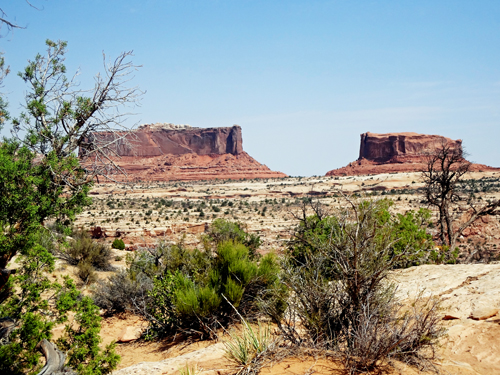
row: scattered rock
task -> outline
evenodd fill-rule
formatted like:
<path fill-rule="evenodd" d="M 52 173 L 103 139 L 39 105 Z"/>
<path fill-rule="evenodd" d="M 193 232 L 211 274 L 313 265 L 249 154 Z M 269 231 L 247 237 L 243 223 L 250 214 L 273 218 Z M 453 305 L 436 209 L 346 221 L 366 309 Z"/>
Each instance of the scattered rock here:
<path fill-rule="evenodd" d="M 139 339 L 141 336 L 142 331 L 140 328 L 132 326 L 128 326 L 123 329 L 118 336 L 117 341 L 118 342 L 122 343 L 129 342 Z"/>
<path fill-rule="evenodd" d="M 477 308 L 476 308 L 471 312 L 470 317 L 471 319 L 478 320 L 485 320 L 496 315 L 498 313 L 498 309 L 497 307 L 485 306 L 481 306 Z"/>

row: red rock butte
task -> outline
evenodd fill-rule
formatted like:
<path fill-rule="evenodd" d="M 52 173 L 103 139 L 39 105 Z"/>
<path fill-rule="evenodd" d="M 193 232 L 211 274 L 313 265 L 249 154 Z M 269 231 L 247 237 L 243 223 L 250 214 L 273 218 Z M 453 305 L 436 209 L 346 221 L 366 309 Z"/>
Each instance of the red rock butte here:
<path fill-rule="evenodd" d="M 236 125 L 229 127 L 207 128 L 197 128 L 186 125 L 162 124 L 146 124 L 128 133 L 122 132 L 107 132 L 93 133 L 89 138 L 91 143 L 111 142 L 116 139 L 108 155 L 113 155 L 112 160 L 126 172 L 127 176 L 114 175 L 114 179 L 134 181 L 155 181 L 231 179 L 276 178 L 288 176 L 284 173 L 271 171 L 268 167 L 258 162 L 249 155 L 243 151 L 241 126 Z M 84 164 L 90 162 L 83 151 L 80 155 Z"/>
<path fill-rule="evenodd" d="M 348 164 L 347 166 L 327 172 L 326 176 L 342 176 L 376 174 L 385 173 L 410 172 L 419 172 L 426 168 L 426 157 L 434 152 L 445 144 L 453 148 L 458 148 L 462 153 L 462 140 L 453 140 L 449 138 L 438 135 L 428 135 L 409 132 L 378 134 L 368 132 L 361 135 L 359 158 L 355 161 Z M 499 169 L 480 164 L 472 164 L 471 170 L 476 171 L 484 171 L 499 170 Z"/>

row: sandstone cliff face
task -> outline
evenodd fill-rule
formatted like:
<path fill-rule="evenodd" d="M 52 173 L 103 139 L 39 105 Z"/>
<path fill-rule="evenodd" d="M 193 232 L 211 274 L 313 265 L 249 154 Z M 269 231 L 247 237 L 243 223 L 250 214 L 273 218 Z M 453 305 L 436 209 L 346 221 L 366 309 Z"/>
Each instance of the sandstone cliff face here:
<path fill-rule="evenodd" d="M 408 132 L 402 133 L 397 133 L 377 134 L 368 132 L 361 134 L 359 157 L 356 161 L 350 163 L 345 167 L 329 171 L 325 176 L 340 176 L 374 174 L 402 172 L 417 172 L 423 170 L 426 166 L 426 158 L 428 154 L 431 154 L 444 144 L 462 151 L 462 140 L 452 140 L 452 139 L 437 135 L 428 135 Z M 475 171 L 484 170 L 484 171 L 497 169 L 485 165 L 477 164 L 473 164 L 471 170 Z"/>
<path fill-rule="evenodd" d="M 157 124 L 155 125 L 143 125 L 122 139 L 117 140 L 116 145 L 114 150 L 117 155 L 127 157 L 154 157 L 168 154 L 179 155 L 191 153 L 202 155 L 219 154 L 217 155 L 228 154 L 238 155 L 243 152 L 242 142 L 241 127 L 236 125 L 232 127 L 210 128 L 194 128 L 187 126 L 177 126 L 170 124 Z M 105 132 L 92 135 L 100 140 L 111 141 L 117 136 L 112 133 L 103 133 Z"/>
<path fill-rule="evenodd" d="M 360 151 L 358 160 L 365 159 L 379 163 L 386 163 L 399 160 L 408 160 L 415 157 L 419 160 L 426 155 L 433 152 L 445 144 L 457 149 L 462 150 L 462 140 L 455 140 L 437 135 L 427 135 L 407 132 L 403 133 L 399 133 L 377 134 L 368 132 L 361 134 Z"/>
<path fill-rule="evenodd" d="M 117 180 L 150 181 L 193 180 L 214 179 L 241 179 L 286 177 L 284 173 L 271 171 L 268 167 L 259 163 L 243 151 L 241 126 L 236 125 L 232 127 L 210 128 L 196 128 L 185 125 L 162 124 L 142 125 L 130 134 L 122 133 L 117 134 L 104 132 L 93 134 L 90 141 L 109 142 L 121 135 L 126 135 L 123 139 L 116 139 L 113 151 L 113 159 L 129 176 L 113 176 Z"/>

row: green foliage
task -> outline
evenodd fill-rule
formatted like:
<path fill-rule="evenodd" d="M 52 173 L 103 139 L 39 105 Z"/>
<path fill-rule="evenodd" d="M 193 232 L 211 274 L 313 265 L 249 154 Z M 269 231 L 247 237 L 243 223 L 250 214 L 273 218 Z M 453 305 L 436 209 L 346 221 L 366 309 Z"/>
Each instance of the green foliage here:
<path fill-rule="evenodd" d="M 399 257 L 396 266 L 403 268 L 431 261 L 435 263 L 430 251 L 434 245 L 432 241 L 432 235 L 426 231 L 430 222 L 431 214 L 428 209 L 421 208 L 416 212 L 411 210 L 403 214 L 398 214 L 392 218 L 393 228 L 393 237 L 395 241 L 393 248 L 394 255 Z"/>
<path fill-rule="evenodd" d="M 99 347 L 101 340 L 99 335 L 101 319 L 99 315 L 99 308 L 95 305 L 90 297 L 85 296 L 78 300 L 73 308 L 76 313 L 75 318 L 73 323 L 66 325 L 64 336 L 57 340 L 58 347 L 62 350 L 67 352 L 68 360 L 66 364 L 82 375 L 98 375 L 111 373 L 116 367 L 120 358 L 115 352 L 115 343 L 113 342 L 102 351 Z"/>
<path fill-rule="evenodd" d="M 460 251 L 458 247 L 452 251 L 447 245 L 443 245 L 435 248 L 431 251 L 429 256 L 432 261 L 437 264 L 455 264 L 459 255 Z"/>
<path fill-rule="evenodd" d="M 161 241 L 153 248 L 140 249 L 132 254 L 127 256 L 127 261 L 132 279 L 135 279 L 138 275 L 143 274 L 152 279 L 156 276 L 160 276 L 168 272 L 174 273 L 178 270 L 184 274 L 191 275 L 197 279 L 202 278 L 207 278 L 208 274 L 207 270 L 212 259 L 212 255 L 206 252 L 197 250 L 188 250 L 182 240 L 176 244 L 173 244 Z"/>
<path fill-rule="evenodd" d="M 82 297 L 71 279 L 66 278 L 64 285 L 52 282 L 47 276 L 48 272 L 52 272 L 54 268 L 54 258 L 52 254 L 40 245 L 36 245 L 19 258 L 19 272 L 9 281 L 17 287 L 6 301 L 0 305 L 0 316 L 8 316 L 15 320 L 15 327 L 7 343 L 0 346 L 0 373 L 18 374 L 31 373 L 36 373 L 40 366 L 39 362 L 40 354 L 35 348 L 39 341 L 45 338 L 50 340 L 52 336 L 51 331 L 55 324 L 67 322 L 68 311 L 76 312 L 75 321 L 67 323 L 64 350 L 68 350 L 68 363 L 82 362 L 78 370 L 78 374 L 106 374 L 116 367 L 118 358 L 114 351 L 112 345 L 103 351 L 98 348 L 100 323 L 99 310 L 88 297 Z M 87 349 L 83 350 L 78 345 L 84 345 Z"/>
<path fill-rule="evenodd" d="M 198 369 L 196 364 L 192 365 L 186 364 L 187 365 L 183 368 L 180 368 L 179 371 L 180 375 L 195 375 L 198 373 Z"/>
<path fill-rule="evenodd" d="M 174 271 L 165 267 L 165 273 L 155 277 L 147 305 L 147 317 L 150 321 L 151 335 L 161 336 L 175 332 L 197 332 L 211 337 L 216 328 L 234 323 L 234 306 L 245 316 L 254 317 L 258 314 L 261 300 L 276 306 L 280 303 L 283 312 L 286 291 L 279 279 L 279 264 L 274 253 L 263 256 L 259 264 L 250 258 L 248 249 L 244 245 L 230 241 L 221 243 L 213 256 L 195 264 L 181 265 Z M 196 261 L 198 256 L 185 257 L 184 263 Z M 279 295 L 275 303 L 270 297 Z M 206 252 L 204 257 L 210 256 Z M 198 254 L 196 249 L 193 253 Z"/>
<path fill-rule="evenodd" d="M 261 244 L 261 240 L 258 235 L 245 232 L 245 227 L 242 223 L 229 221 L 224 219 L 215 219 L 209 227 L 208 233 L 206 238 L 213 244 L 215 248 L 221 244 L 230 241 L 243 244 L 248 248 L 250 258 L 255 258 L 258 256 L 257 251 Z"/>
<path fill-rule="evenodd" d="M 358 208 L 363 215 L 369 215 L 369 217 L 363 217 L 359 219 L 373 222 L 375 232 L 376 241 L 382 241 L 387 235 L 390 240 L 390 252 L 389 256 L 394 257 L 393 268 L 403 268 L 434 260 L 430 257 L 430 251 L 433 247 L 432 236 L 426 231 L 430 221 L 430 211 L 422 208 L 418 211 L 408 211 L 404 214 L 391 214 L 389 210 L 393 203 L 388 198 L 373 202 L 365 201 L 361 203 Z M 293 265 L 298 266 L 303 264 L 308 256 L 326 247 L 331 241 L 331 236 L 339 231 L 339 218 L 335 216 L 325 216 L 311 215 L 301 220 L 296 230 L 293 238 L 289 243 L 287 252 Z M 326 264 L 326 268 L 330 274 L 329 278 L 334 278 L 334 264 Z M 367 206 L 371 206 L 369 212 L 364 212 Z"/>
<path fill-rule="evenodd" d="M 45 249 L 38 245 L 26 251 L 18 260 L 20 264 L 19 271 L 10 281 L 11 285 L 16 285 L 16 292 L 12 292 L 9 297 L 0 306 L 0 316 L 7 316 L 13 319 L 16 327 L 10 335 L 10 340 L 7 344 L 0 346 L 0 373 L 22 374 L 26 371 L 33 371 L 39 362 L 40 354 L 34 348 L 43 338 L 50 339 L 51 335 L 51 330 L 60 317 L 53 320 L 47 318 L 50 312 L 50 299 L 42 298 L 42 294 L 49 292 L 53 285 L 46 275 L 46 271 L 52 271 L 54 267 L 54 257 Z"/>
<path fill-rule="evenodd" d="M 35 373 L 39 367 L 39 354 L 34 348 L 40 339 L 50 339 L 52 326 L 66 321 L 69 310 L 76 312 L 76 320 L 67 326 L 66 348 L 69 362 L 77 367 L 79 374 L 104 374 L 115 368 L 118 359 L 111 346 L 102 352 L 97 345 L 99 341 L 99 321 L 98 310 L 87 297 L 82 297 L 70 280 L 63 285 L 51 282 L 47 275 L 54 268 L 54 258 L 51 252 L 58 252 L 60 246 L 52 247 L 51 241 L 41 235 L 44 223 L 50 220 L 67 235 L 71 235 L 70 226 L 76 215 L 91 202 L 88 193 L 92 183 L 92 171 L 81 167 L 76 152 L 85 150 L 89 134 L 111 124 L 119 125 L 120 114 L 107 115 L 106 109 L 135 100 L 135 89 L 128 90 L 122 86 L 124 78 L 133 65 L 123 61 L 129 54 L 122 54 L 108 69 L 106 75 L 97 76 L 96 90 L 87 97 L 83 97 L 81 88 L 73 89 L 74 83 L 65 77 L 64 57 L 67 43 L 47 40 L 47 55 L 38 54 L 19 75 L 29 87 L 26 96 L 25 112 L 12 121 L 14 132 L 22 142 L 4 138 L 0 143 L 0 270 L 4 271 L 15 255 L 20 264 L 15 275 L 7 280 L 0 278 L 0 317 L 10 316 L 16 323 L 8 341 L 0 345 L 0 372 L 12 374 Z M 105 249 L 88 245 L 87 239 L 77 239 L 68 250 L 78 264 L 86 264 L 103 269 L 109 266 Z M 5 100 L 0 97 L 0 128 L 8 118 Z M 5 72 L 3 58 L 0 58 L 0 71 Z"/>
<path fill-rule="evenodd" d="M 171 273 L 168 273 L 161 278 L 155 278 L 153 281 L 153 288 L 148 294 L 151 300 L 147 305 L 146 316 L 149 321 L 150 328 L 146 337 L 151 338 L 157 336 L 163 336 L 175 330 L 177 326 L 177 320 L 173 303 L 174 277 Z"/>
<path fill-rule="evenodd" d="M 67 160 L 58 161 L 51 158 L 45 159 L 40 163 L 34 163 L 35 154 L 17 143 L 12 141 L 4 140 L 0 146 L 0 268 L 5 268 L 7 264 L 17 252 L 25 253 L 32 247 L 42 225 L 47 218 L 56 217 L 59 223 L 64 223 L 74 218 L 90 200 L 87 196 L 90 185 L 83 187 L 71 194 L 63 194 L 64 188 L 59 179 L 54 177 L 54 171 L 65 173 L 73 168 L 73 162 L 77 162 L 76 158 L 72 161 L 70 156 Z"/>
<path fill-rule="evenodd" d="M 118 238 L 113 241 L 112 246 L 113 249 L 124 250 L 125 248 L 125 244 L 123 240 Z"/>

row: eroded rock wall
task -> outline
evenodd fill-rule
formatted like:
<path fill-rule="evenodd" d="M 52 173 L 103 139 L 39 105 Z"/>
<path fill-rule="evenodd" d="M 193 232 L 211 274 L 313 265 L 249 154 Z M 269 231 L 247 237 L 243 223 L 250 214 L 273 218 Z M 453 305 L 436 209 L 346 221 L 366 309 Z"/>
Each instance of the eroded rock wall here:
<path fill-rule="evenodd" d="M 462 153 L 462 140 L 453 140 L 449 138 L 437 135 L 428 135 L 409 132 L 378 134 L 368 132 L 361 134 L 359 157 L 356 161 L 350 163 L 344 167 L 332 170 L 326 173 L 326 176 L 344 176 L 389 173 L 418 172 L 424 170 L 427 165 L 427 156 L 433 153 L 444 145 L 458 150 Z M 480 164 L 471 164 L 471 171 L 483 171 L 496 170 L 498 169 Z"/>
<path fill-rule="evenodd" d="M 93 134 L 90 141 L 94 145 L 113 142 L 111 157 L 115 163 L 123 169 L 127 175 L 114 175 L 113 180 L 146 181 L 202 180 L 213 179 L 242 179 L 287 177 L 284 173 L 271 171 L 268 167 L 258 162 L 249 155 L 243 151 L 241 126 L 235 125 L 231 127 L 211 128 L 195 128 L 185 125 L 161 124 L 142 125 L 132 133 L 120 133 L 104 132 Z M 81 155 L 83 163 L 89 162 L 85 155 Z"/>
<path fill-rule="evenodd" d="M 408 132 L 400 133 L 377 134 L 368 132 L 361 134 L 359 160 L 364 159 L 380 163 L 386 163 L 396 159 L 422 158 L 438 149 L 444 144 L 462 151 L 462 140 L 452 140 L 452 139 L 437 135 L 428 135 Z"/>
<path fill-rule="evenodd" d="M 209 128 L 195 128 L 187 126 L 177 128 L 158 125 L 144 125 L 129 134 L 105 132 L 95 134 L 92 136 L 98 138 L 100 142 L 111 141 L 121 136 L 125 137 L 117 140 L 113 147 L 117 155 L 123 157 L 155 157 L 168 154 L 177 155 L 192 153 L 199 155 L 217 155 L 228 154 L 237 155 L 243 152 L 241 127 L 237 125 L 231 127 Z"/>

